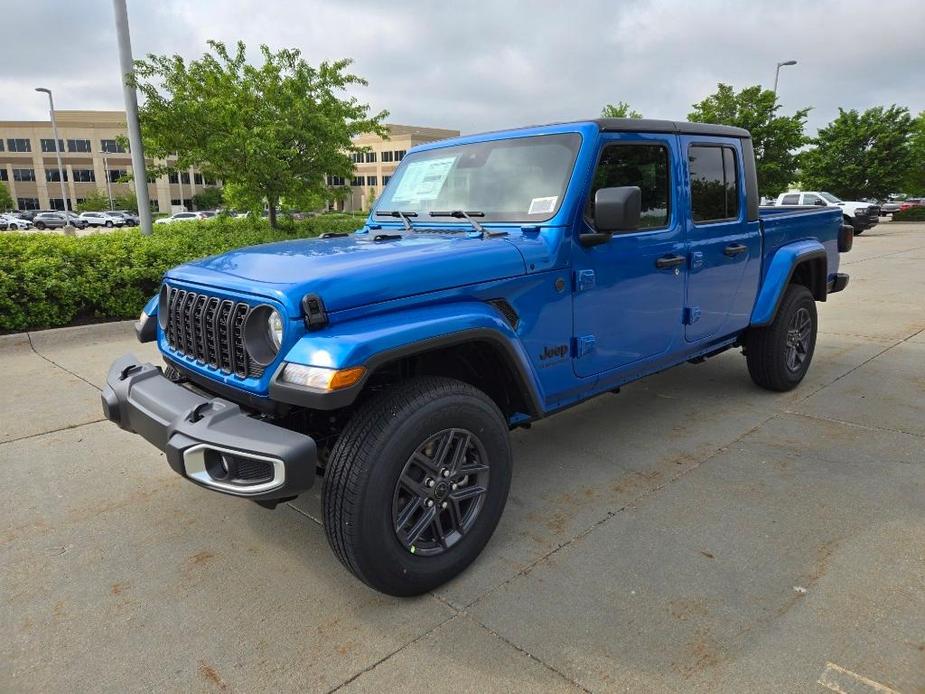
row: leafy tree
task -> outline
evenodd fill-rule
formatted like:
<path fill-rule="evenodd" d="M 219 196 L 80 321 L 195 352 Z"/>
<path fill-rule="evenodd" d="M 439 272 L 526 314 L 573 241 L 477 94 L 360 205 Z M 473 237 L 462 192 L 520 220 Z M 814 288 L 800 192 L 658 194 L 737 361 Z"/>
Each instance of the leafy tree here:
<path fill-rule="evenodd" d="M 137 199 L 135 193 L 129 193 L 125 194 L 113 195 L 113 209 L 120 210 L 127 210 L 137 214 L 138 210 Z M 107 201 L 107 209 L 108 207 L 108 199 Z"/>
<path fill-rule="evenodd" d="M 0 184 L 0 211 L 4 211 L 16 209 L 16 203 L 13 199 L 6 185 Z"/>
<path fill-rule="evenodd" d="M 925 110 L 916 117 L 913 126 L 913 132 L 910 140 L 911 162 L 908 172 L 902 185 L 901 192 L 917 196 L 925 195 Z"/>
<path fill-rule="evenodd" d="M 110 202 L 107 192 L 97 189 L 96 191 L 86 196 L 82 202 L 77 204 L 76 208 L 76 212 L 99 211 L 110 210 Z M 117 198 L 114 195 L 113 202 L 113 208 L 118 209 L 128 209 L 124 207 L 118 207 L 115 203 Z"/>
<path fill-rule="evenodd" d="M 208 210 L 220 207 L 223 203 L 223 193 L 221 188 L 209 187 L 211 188 L 205 188 L 201 191 L 195 194 L 192 199 L 193 205 L 197 210 Z"/>
<path fill-rule="evenodd" d="M 838 117 L 818 132 L 817 137 L 812 140 L 814 147 L 801 156 L 802 182 L 806 188 L 830 191 L 846 199 L 882 198 L 900 189 L 912 166 L 913 155 L 910 143 L 913 132 L 913 120 L 907 109 L 893 105 L 888 108 L 874 107 L 860 113 L 854 109 L 847 111 L 840 109 Z"/>
<path fill-rule="evenodd" d="M 620 101 L 615 104 L 608 104 L 603 107 L 601 114 L 601 118 L 625 118 L 640 119 L 644 116 L 639 112 L 631 108 L 627 102 Z"/>
<path fill-rule="evenodd" d="M 764 89 L 759 85 L 747 87 L 736 93 L 732 86 L 720 83 L 716 92 L 693 106 L 694 110 L 687 116 L 690 121 L 738 126 L 750 131 L 755 152 L 759 189 L 763 195 L 773 196 L 785 191 L 790 183 L 796 178 L 797 150 L 808 142 L 804 134 L 805 122 L 810 108 L 799 109 L 791 116 L 777 115 L 780 106 L 773 91 Z"/>
<path fill-rule="evenodd" d="M 353 168 L 349 153 L 361 150 L 352 143 L 352 138 L 366 132 L 387 133 L 381 123 L 387 112 L 370 115 L 368 106 L 342 94 L 347 89 L 367 82 L 346 70 L 352 62 L 346 59 L 310 66 L 296 49 L 283 49 L 273 53 L 266 45 L 261 45 L 262 65 L 247 64 L 244 42 L 238 42 L 232 54 L 222 42 L 209 41 L 210 52 L 187 64 L 181 56 L 152 55 L 137 61 L 131 79 L 145 98 L 139 115 L 146 153 L 155 158 L 177 157 L 176 167 L 196 166 L 224 181 L 228 199 L 246 210 L 269 206 L 271 226 L 276 224 L 276 208 L 281 198 L 298 199 L 305 194 L 326 195 L 325 175 L 351 176 Z"/>

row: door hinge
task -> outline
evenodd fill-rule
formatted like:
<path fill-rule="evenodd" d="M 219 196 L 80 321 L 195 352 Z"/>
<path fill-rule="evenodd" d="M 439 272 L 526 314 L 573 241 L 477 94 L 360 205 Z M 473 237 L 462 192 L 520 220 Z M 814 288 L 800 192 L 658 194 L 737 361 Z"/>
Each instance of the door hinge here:
<path fill-rule="evenodd" d="M 704 264 L 704 256 L 703 252 L 697 251 L 691 252 L 690 261 L 690 267 L 691 271 L 695 272 L 703 268 Z"/>
<path fill-rule="evenodd" d="M 702 309 L 696 305 L 692 307 L 688 307 L 684 309 L 683 322 L 686 325 L 691 325 L 697 322 L 702 316 Z"/>
<path fill-rule="evenodd" d="M 596 281 L 595 271 L 591 269 L 583 269 L 576 272 L 575 280 L 576 290 L 577 292 L 586 291 L 595 287 Z"/>
<path fill-rule="evenodd" d="M 593 351 L 595 347 L 596 339 L 594 335 L 587 335 L 574 338 L 574 350 L 576 358 L 580 358 L 588 354 Z"/>

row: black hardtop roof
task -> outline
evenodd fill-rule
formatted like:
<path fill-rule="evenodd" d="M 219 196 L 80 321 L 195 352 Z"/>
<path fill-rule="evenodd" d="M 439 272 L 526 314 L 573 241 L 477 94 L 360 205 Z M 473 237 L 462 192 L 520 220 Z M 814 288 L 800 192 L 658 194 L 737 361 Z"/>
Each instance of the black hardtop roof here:
<path fill-rule="evenodd" d="M 702 135 L 741 138 L 750 138 L 750 134 L 746 129 L 730 126 L 681 121 L 675 121 L 651 119 L 611 118 L 602 118 L 593 120 L 602 132 L 650 132 L 684 134 Z"/>

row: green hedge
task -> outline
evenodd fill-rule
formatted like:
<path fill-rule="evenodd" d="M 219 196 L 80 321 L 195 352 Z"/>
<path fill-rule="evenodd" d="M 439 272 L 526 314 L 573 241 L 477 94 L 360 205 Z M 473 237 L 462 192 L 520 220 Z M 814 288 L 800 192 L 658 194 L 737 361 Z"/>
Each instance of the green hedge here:
<path fill-rule="evenodd" d="M 925 221 L 925 207 L 920 206 L 918 207 L 912 207 L 904 211 L 894 213 L 892 217 L 893 220 L 898 222 L 903 221 Z"/>
<path fill-rule="evenodd" d="M 29 330 L 65 326 L 82 320 L 135 318 L 149 298 L 155 294 L 164 273 L 170 268 L 190 260 L 245 246 L 281 240 L 315 236 L 326 231 L 350 232 L 363 224 L 353 215 L 326 214 L 298 222 L 289 222 L 285 227 L 274 230 L 263 220 L 218 218 L 204 222 L 186 222 L 155 226 L 152 236 L 142 236 L 137 228 L 77 237 L 51 233 L 0 232 L 0 332 Z"/>

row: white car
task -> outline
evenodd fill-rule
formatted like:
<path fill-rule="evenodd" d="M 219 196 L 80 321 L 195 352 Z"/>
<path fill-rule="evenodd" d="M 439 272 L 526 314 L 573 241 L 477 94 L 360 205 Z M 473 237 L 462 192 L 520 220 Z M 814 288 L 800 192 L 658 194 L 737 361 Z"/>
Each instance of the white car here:
<path fill-rule="evenodd" d="M 879 220 L 879 207 L 870 203 L 857 201 L 843 201 L 830 193 L 821 191 L 791 191 L 778 196 L 776 206 L 815 206 L 838 207 L 842 209 L 844 222 L 854 228 L 857 235 L 865 230 L 877 224 Z"/>
<path fill-rule="evenodd" d="M 155 221 L 156 224 L 168 224 L 181 221 L 193 221 L 206 219 L 208 217 L 200 212 L 178 212 L 168 217 L 162 218 Z"/>
<path fill-rule="evenodd" d="M 80 214 L 80 218 L 86 221 L 90 226 L 111 228 L 124 226 L 126 221 L 121 215 L 113 214 L 106 212 L 84 212 Z"/>
<path fill-rule="evenodd" d="M 0 214 L 0 216 L 7 224 L 7 230 L 24 230 L 31 229 L 33 225 L 30 221 L 11 214 Z"/>

